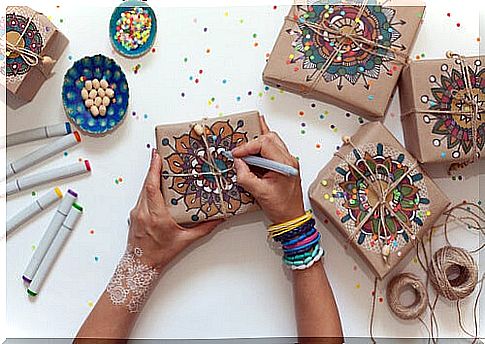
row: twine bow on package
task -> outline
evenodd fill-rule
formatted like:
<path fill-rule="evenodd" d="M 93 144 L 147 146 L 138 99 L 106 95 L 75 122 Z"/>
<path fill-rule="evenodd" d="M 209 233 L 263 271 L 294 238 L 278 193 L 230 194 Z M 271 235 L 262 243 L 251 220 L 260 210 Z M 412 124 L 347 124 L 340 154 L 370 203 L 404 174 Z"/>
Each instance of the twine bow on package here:
<path fill-rule="evenodd" d="M 313 1 L 307 5 L 293 6 L 286 18 L 263 74 L 263 79 L 266 84 L 310 98 L 329 103 L 372 120 L 379 120 L 383 118 L 393 96 L 401 70 L 406 63 L 421 23 L 425 8 L 420 2 L 413 1 L 414 6 L 409 6 L 373 5 L 369 1 L 363 0 L 329 5 L 327 1 Z M 392 5 L 398 1 L 389 1 Z"/>
<path fill-rule="evenodd" d="M 253 197 L 236 183 L 236 173 L 233 167 L 233 161 L 224 154 L 236 147 L 257 137 L 261 134 L 261 129 L 258 111 L 236 114 L 216 118 L 178 124 L 160 125 L 155 128 L 158 151 L 163 161 L 162 182 L 162 193 L 171 214 L 179 224 L 191 224 L 203 221 L 227 217 L 254 210 L 259 208 Z"/>
<path fill-rule="evenodd" d="M 449 170 L 478 160 L 482 155 L 485 143 L 485 57 L 463 57 L 449 52 L 447 59 L 427 60 L 414 62 L 404 69 L 400 85 L 400 92 L 403 128 L 407 149 L 422 163 L 448 165 Z"/>
<path fill-rule="evenodd" d="M 26 6 L 9 6 L 6 10 L 6 27 L 4 40 L 6 49 L 5 58 L 0 62 L 2 74 L 6 76 L 2 83 L 8 91 L 8 103 L 10 107 L 16 108 L 32 100 L 44 82 L 49 78 L 56 61 L 60 58 L 68 43 L 67 39 L 49 20 L 46 16 Z"/>
<path fill-rule="evenodd" d="M 313 208 L 324 215 L 336 227 L 338 232 L 357 252 L 368 265 L 376 276 L 382 279 L 407 255 L 431 227 L 449 205 L 449 200 L 420 167 L 418 163 L 380 122 L 373 122 L 362 126 L 356 134 L 347 140 L 310 186 L 309 195 Z"/>

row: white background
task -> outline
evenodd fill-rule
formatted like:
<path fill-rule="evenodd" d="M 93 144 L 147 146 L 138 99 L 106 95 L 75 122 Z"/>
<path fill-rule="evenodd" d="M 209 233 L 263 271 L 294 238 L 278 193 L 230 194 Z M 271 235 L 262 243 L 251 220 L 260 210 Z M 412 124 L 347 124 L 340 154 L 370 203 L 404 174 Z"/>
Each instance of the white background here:
<path fill-rule="evenodd" d="M 70 187 L 80 193 L 79 202 L 85 207 L 85 213 L 50 274 L 39 296 L 33 301 L 27 297 L 21 276 L 52 215 L 53 208 L 22 228 L 7 241 L 7 337 L 73 337 L 105 286 L 125 246 L 127 216 L 136 199 L 147 168 L 150 151 L 146 145 L 154 146 L 154 125 L 255 109 L 264 113 L 271 128 L 278 131 L 301 162 L 305 192 L 317 173 L 331 157 L 342 135 L 353 134 L 359 127 L 358 116 L 345 116 L 345 110 L 271 89 L 265 90 L 261 80 L 266 54 L 270 52 L 288 8 L 283 6 L 234 7 L 220 4 L 215 7 L 154 7 L 158 20 L 156 51 L 138 60 L 125 59 L 113 53 L 108 40 L 109 15 L 118 1 L 103 1 L 103 7 L 81 5 L 77 2 L 31 1 L 23 2 L 48 15 L 70 40 L 67 50 L 55 67 L 55 74 L 40 90 L 33 102 L 16 111 L 7 110 L 7 133 L 66 120 L 61 105 L 61 87 L 64 73 L 74 61 L 84 56 L 102 53 L 115 58 L 127 75 L 130 88 L 130 109 L 127 119 L 114 134 L 100 139 L 85 137 L 80 145 L 38 166 L 38 170 L 73 162 L 81 158 L 90 159 L 93 169 L 92 175 L 69 180 L 61 184 L 63 191 Z M 279 257 L 267 247 L 265 232 L 265 219 L 261 213 L 253 213 L 230 220 L 206 240 L 171 265 L 145 308 L 132 335 L 137 338 L 198 338 L 296 336 L 296 331 L 289 275 L 282 268 Z M 441 58 L 450 49 L 469 55 L 479 53 L 479 13 L 485 6 L 482 1 L 429 0 L 425 21 L 412 56 L 424 54 L 424 58 Z M 373 279 L 363 264 L 349 256 L 340 243 L 320 224 L 326 251 L 325 266 L 335 292 L 346 336 L 367 336 Z M 426 329 L 417 322 L 404 322 L 391 315 L 385 302 L 385 281 L 379 285 L 378 297 L 384 297 L 384 302 L 377 302 L 375 336 L 412 337 L 426 336 Z M 444 178 L 437 181 L 454 201 L 479 201 L 479 177 L 477 165 L 460 174 L 461 179 Z M 454 305 L 440 301 L 438 307 L 441 334 L 444 338 L 460 336 Z M 7 218 L 34 200 L 30 191 L 8 199 Z M 384 123 L 402 139 L 397 96 Z M 458 228 L 453 234 L 455 244 L 472 249 L 478 242 L 478 236 Z M 8 159 L 21 156 L 46 142 L 38 142 L 8 149 Z M 474 296 L 464 302 L 466 326 L 472 331 L 472 310 Z M 404 270 L 418 272 L 418 265 L 411 261 Z M 32 190 L 41 195 L 53 184 Z M 142 65 L 137 75 L 131 69 L 138 63 Z M 301 123 L 306 123 L 305 134 L 301 134 Z M 197 85 L 190 77 L 201 79 Z M 115 179 L 120 177 L 123 182 L 116 184 Z M 442 239 L 438 233 L 436 243 Z"/>

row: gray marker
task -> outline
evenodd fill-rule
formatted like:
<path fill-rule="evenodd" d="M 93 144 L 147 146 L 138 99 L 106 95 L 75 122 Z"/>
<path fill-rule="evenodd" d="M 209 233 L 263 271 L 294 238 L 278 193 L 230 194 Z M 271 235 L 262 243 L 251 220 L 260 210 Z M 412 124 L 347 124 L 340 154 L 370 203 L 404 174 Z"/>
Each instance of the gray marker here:
<path fill-rule="evenodd" d="M 26 222 L 30 219 L 43 211 L 58 200 L 63 197 L 61 190 L 57 187 L 52 190 L 37 199 L 27 207 L 23 209 L 11 218 L 7 220 L 6 229 L 6 234 L 7 238 L 20 226 Z"/>
<path fill-rule="evenodd" d="M 41 162 L 42 162 L 58 153 L 59 153 L 81 142 L 81 136 L 76 130 L 74 133 L 67 135 L 45 145 L 15 161 L 7 163 L 6 173 L 7 179 L 14 175 L 23 171 Z"/>
<path fill-rule="evenodd" d="M 252 155 L 241 158 L 243 161 L 249 165 L 256 166 L 265 169 L 273 171 L 287 176 L 299 176 L 299 171 L 295 168 L 291 166 L 277 162 L 264 158 L 256 156 L 250 156 Z M 231 152 L 227 151 L 223 151 L 222 154 L 226 156 L 227 158 L 232 160 L 234 159 Z"/>
<path fill-rule="evenodd" d="M 27 130 L 10 134 L 6 138 L 6 143 L 7 147 L 9 147 L 24 143 L 30 142 L 47 138 L 67 135 L 72 132 L 71 126 L 69 122 L 59 123 L 60 124 L 46 126 Z"/>
<path fill-rule="evenodd" d="M 35 296 L 39 293 L 44 281 L 56 259 L 74 228 L 82 213 L 83 208 L 74 202 L 68 214 L 44 258 L 26 292 L 31 296 Z"/>
<path fill-rule="evenodd" d="M 38 269 L 42 261 L 63 223 L 77 197 L 77 193 L 69 189 L 63 198 L 42 238 L 37 247 L 22 277 L 25 282 L 30 283 Z"/>

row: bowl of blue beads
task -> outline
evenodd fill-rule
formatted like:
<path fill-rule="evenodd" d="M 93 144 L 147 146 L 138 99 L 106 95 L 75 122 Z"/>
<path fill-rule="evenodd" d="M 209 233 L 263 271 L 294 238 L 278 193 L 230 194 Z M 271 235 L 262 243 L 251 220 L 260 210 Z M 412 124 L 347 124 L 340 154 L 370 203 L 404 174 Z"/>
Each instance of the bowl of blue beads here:
<path fill-rule="evenodd" d="M 93 136 L 103 136 L 113 131 L 121 124 L 127 113 L 129 98 L 129 89 L 126 77 L 120 66 L 112 59 L 102 55 L 96 55 L 83 58 L 75 62 L 71 68 L 66 72 L 62 89 L 62 99 L 65 112 L 70 121 L 83 133 Z"/>

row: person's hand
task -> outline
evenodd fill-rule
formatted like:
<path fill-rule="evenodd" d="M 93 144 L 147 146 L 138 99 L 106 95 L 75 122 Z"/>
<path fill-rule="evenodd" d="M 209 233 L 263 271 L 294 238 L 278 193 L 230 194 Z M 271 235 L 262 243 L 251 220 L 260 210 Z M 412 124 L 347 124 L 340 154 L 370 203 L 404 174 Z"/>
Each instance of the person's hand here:
<path fill-rule="evenodd" d="M 302 194 L 301 181 L 300 177 L 285 176 L 276 172 L 266 171 L 261 177 L 251 171 L 246 163 L 240 158 L 249 155 L 259 155 L 265 158 L 289 165 L 296 168 L 300 168 L 297 159 L 290 154 L 286 146 L 279 136 L 274 132 L 270 131 L 263 117 L 260 117 L 262 131 L 262 135 L 255 139 L 234 149 L 232 153 L 235 159 L 234 164 L 237 174 L 237 183 L 243 187 L 246 191 L 250 192 L 259 204 L 266 215 L 273 223 L 281 223 L 299 217 L 305 213 Z"/>
<path fill-rule="evenodd" d="M 153 148 L 150 167 L 137 203 L 130 215 L 130 226 L 128 238 L 128 245 L 133 248 L 137 247 L 143 249 L 143 255 L 142 260 L 149 265 L 160 270 L 162 269 L 180 253 L 191 244 L 209 233 L 224 220 L 209 221 L 190 228 L 185 228 L 177 224 L 170 214 L 165 204 L 160 188 L 160 182 L 162 165 L 162 161 L 157 151 Z"/>

